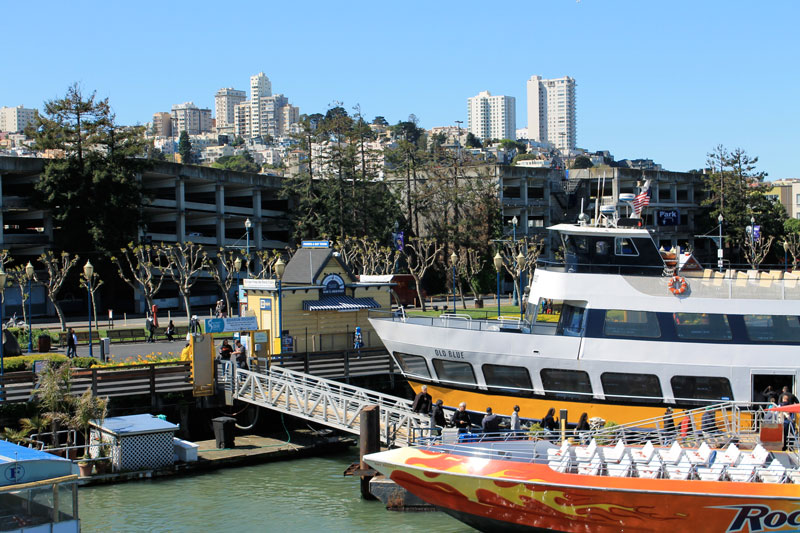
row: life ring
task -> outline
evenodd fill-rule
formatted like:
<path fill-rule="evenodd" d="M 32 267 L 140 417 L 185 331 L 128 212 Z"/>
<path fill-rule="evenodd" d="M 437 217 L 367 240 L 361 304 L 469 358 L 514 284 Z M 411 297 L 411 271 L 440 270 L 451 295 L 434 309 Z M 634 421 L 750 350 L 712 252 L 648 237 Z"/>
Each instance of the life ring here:
<path fill-rule="evenodd" d="M 688 286 L 686 281 L 683 277 L 675 275 L 670 280 L 668 284 L 669 291 L 674 295 L 678 295 L 682 294 L 687 290 Z"/>

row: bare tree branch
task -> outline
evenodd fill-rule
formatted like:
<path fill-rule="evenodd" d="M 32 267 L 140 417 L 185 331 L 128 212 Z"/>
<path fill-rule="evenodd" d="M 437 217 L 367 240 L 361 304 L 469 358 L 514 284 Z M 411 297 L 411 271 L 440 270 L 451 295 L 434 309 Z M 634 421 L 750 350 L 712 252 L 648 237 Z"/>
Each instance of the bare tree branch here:
<path fill-rule="evenodd" d="M 66 331 L 66 322 L 63 313 L 57 300 L 57 296 L 70 269 L 75 265 L 79 258 L 79 256 L 70 257 L 70 253 L 62 252 L 58 258 L 52 251 L 49 251 L 39 256 L 38 260 L 44 265 L 48 275 L 47 281 L 42 283 L 46 289 L 48 297 L 56 310 L 61 326 L 61 331 Z"/>

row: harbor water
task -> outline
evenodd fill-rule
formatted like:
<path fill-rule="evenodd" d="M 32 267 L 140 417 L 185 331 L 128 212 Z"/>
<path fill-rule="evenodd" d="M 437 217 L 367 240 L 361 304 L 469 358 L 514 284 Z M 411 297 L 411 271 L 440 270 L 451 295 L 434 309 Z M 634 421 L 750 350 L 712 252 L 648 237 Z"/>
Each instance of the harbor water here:
<path fill-rule="evenodd" d="M 271 463 L 254 466 L 223 469 L 194 475 L 80 488 L 79 503 L 82 531 L 87 532 L 251 532 L 386 532 L 460 533 L 475 531 L 441 512 L 388 512 L 380 502 L 361 500 L 358 478 L 342 476 L 343 472 L 357 456 L 357 448 L 348 454 Z"/>

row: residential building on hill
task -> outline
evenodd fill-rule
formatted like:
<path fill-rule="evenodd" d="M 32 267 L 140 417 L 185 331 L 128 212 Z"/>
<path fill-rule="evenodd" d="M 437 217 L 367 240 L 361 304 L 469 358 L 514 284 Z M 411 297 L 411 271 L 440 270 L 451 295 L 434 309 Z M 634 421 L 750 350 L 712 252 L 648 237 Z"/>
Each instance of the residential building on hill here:
<path fill-rule="evenodd" d="M 516 109 L 515 98 L 510 96 L 493 95 L 488 91 L 482 91 L 477 96 L 468 98 L 468 131 L 481 140 L 492 139 L 516 139 Z"/>
<path fill-rule="evenodd" d="M 534 75 L 527 82 L 527 104 L 528 140 L 538 142 L 546 142 L 563 151 L 576 149 L 576 115 L 575 80 L 567 76 L 556 79 L 544 79 L 540 76 Z"/>
<path fill-rule="evenodd" d="M 182 104 L 172 106 L 171 113 L 173 135 L 178 135 L 184 131 L 191 135 L 211 132 L 213 126 L 211 110 L 207 108 L 200 109 L 192 102 L 187 102 Z"/>
<path fill-rule="evenodd" d="M 35 113 L 35 109 L 27 109 L 20 105 L 16 107 L 5 107 L 0 108 L 0 132 L 8 132 L 12 133 L 21 132 L 30 124 L 34 122 Z"/>
<path fill-rule="evenodd" d="M 154 136 L 159 137 L 172 137 L 172 117 L 170 113 L 164 112 L 158 112 L 153 114 L 153 119 L 152 123 Z"/>
<path fill-rule="evenodd" d="M 235 114 L 234 116 L 235 107 L 246 100 L 246 91 L 238 90 L 231 88 L 222 88 L 217 91 L 215 95 L 215 114 L 218 128 L 222 128 L 234 125 L 235 121 Z"/>

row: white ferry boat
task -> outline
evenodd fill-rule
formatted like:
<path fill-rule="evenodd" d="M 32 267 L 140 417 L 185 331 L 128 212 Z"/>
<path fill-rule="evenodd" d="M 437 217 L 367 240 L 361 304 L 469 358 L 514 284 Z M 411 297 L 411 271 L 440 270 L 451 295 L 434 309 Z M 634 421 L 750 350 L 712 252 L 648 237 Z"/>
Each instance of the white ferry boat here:
<path fill-rule="evenodd" d="M 558 264 L 539 262 L 531 282 L 525 319 L 473 319 L 466 315 L 408 316 L 403 313 L 390 316 L 372 315 L 371 323 L 416 393 L 424 383 L 435 401 L 441 398 L 450 409 L 465 401 L 469 412 L 482 413 L 488 406 L 501 415 L 510 415 L 514 405 L 519 405 L 521 418 L 541 419 L 550 408 L 568 409 L 570 422 L 576 421 L 581 413 L 619 423 L 659 416 L 668 407 L 684 409 L 722 401 L 762 402 L 768 385 L 778 393 L 785 386 L 794 391 L 800 372 L 798 349 L 800 342 L 800 276 L 782 271 L 718 271 L 709 269 L 686 272 L 657 247 L 649 231 L 629 219 L 608 218 L 602 225 L 560 224 L 548 228 L 561 236 L 565 262 Z M 542 307 L 552 310 L 552 314 L 541 313 Z"/>

